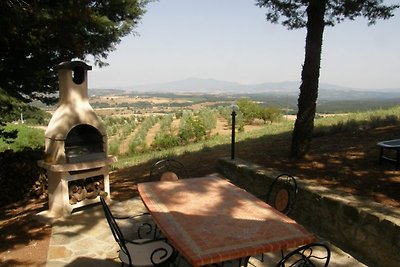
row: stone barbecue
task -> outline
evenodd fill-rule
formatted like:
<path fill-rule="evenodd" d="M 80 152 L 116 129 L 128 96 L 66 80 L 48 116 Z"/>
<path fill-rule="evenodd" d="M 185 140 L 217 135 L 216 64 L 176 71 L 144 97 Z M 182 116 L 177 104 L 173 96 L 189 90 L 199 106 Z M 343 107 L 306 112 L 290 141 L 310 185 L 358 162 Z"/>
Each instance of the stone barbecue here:
<path fill-rule="evenodd" d="M 47 127 L 45 134 L 45 151 L 44 159 L 38 162 L 39 166 L 46 169 L 48 178 L 49 206 L 50 213 L 55 216 L 68 216 L 73 210 L 99 201 L 99 195 L 107 196 L 108 199 L 110 194 L 109 179 L 109 165 L 116 161 L 115 157 L 108 155 L 107 134 L 104 126 L 95 113 L 88 101 L 88 94 L 87 71 L 93 69 L 82 61 L 71 61 L 62 63 L 57 66 L 59 81 L 59 103 Z"/>

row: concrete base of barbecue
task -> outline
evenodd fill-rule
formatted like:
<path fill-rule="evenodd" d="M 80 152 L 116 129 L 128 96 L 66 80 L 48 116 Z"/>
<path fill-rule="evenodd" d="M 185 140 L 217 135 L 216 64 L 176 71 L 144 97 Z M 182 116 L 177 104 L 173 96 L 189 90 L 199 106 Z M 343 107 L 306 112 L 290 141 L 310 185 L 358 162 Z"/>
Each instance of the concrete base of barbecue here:
<path fill-rule="evenodd" d="M 49 204 L 49 215 L 55 217 L 65 217 L 70 215 L 75 209 L 95 203 L 99 202 L 99 197 L 92 199 L 85 199 L 74 204 L 70 204 L 69 197 L 69 188 L 68 183 L 72 181 L 81 180 L 93 177 L 102 176 L 103 178 L 104 192 L 107 193 L 107 199 L 111 198 L 110 197 L 109 172 L 109 164 L 116 161 L 116 157 L 110 156 L 103 160 L 70 164 L 53 164 L 43 161 L 39 161 L 38 165 L 47 170 L 48 180 Z"/>

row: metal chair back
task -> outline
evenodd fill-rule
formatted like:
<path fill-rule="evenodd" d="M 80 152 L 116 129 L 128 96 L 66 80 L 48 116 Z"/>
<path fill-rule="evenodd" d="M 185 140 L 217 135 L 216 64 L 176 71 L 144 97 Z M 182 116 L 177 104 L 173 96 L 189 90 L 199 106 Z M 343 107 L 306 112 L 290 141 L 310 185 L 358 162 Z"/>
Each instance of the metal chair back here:
<path fill-rule="evenodd" d="M 275 178 L 268 191 L 266 201 L 272 206 L 279 211 L 285 214 L 289 214 L 289 213 L 293 208 L 296 201 L 298 190 L 296 179 L 290 174 L 283 173 L 279 175 Z"/>
<path fill-rule="evenodd" d="M 153 180 L 175 180 L 184 178 L 188 178 L 189 176 L 188 172 L 184 165 L 176 159 L 169 158 L 167 159 L 163 159 L 158 161 L 151 167 L 150 172 L 150 179 Z"/>
<path fill-rule="evenodd" d="M 119 227 L 115 219 L 112 214 L 112 213 L 107 204 L 105 200 L 101 195 L 100 197 L 100 201 L 104 211 L 104 213 L 110 228 L 115 240 L 118 244 L 123 253 L 128 256 L 129 262 L 129 266 L 132 266 L 132 260 L 129 251 L 126 246 L 126 242 L 122 232 Z"/>
<path fill-rule="evenodd" d="M 275 267 L 289 267 L 294 266 L 315 267 L 327 267 L 329 263 L 331 255 L 330 247 L 325 244 L 321 243 L 312 243 L 300 247 L 292 251 L 282 258 Z"/>

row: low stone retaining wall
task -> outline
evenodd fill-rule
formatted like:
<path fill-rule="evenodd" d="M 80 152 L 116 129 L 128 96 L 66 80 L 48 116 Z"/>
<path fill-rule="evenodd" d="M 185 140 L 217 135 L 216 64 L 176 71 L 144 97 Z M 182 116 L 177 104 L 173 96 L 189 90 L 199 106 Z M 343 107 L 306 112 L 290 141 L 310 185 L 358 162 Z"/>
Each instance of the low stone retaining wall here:
<path fill-rule="evenodd" d="M 305 181 L 297 179 L 299 190 L 297 199 L 294 209 L 290 214 L 290 216 L 313 232 L 335 244 L 369 266 L 399 266 L 400 258 L 400 210 L 384 206 L 378 203 L 372 202 L 367 199 L 336 191 L 317 185 L 311 181 Z M 260 198 L 265 199 L 267 191 L 273 180 L 280 173 L 289 171 L 262 167 L 258 165 L 238 159 L 220 158 L 216 166 L 217 171 L 230 179 L 233 183 Z"/>

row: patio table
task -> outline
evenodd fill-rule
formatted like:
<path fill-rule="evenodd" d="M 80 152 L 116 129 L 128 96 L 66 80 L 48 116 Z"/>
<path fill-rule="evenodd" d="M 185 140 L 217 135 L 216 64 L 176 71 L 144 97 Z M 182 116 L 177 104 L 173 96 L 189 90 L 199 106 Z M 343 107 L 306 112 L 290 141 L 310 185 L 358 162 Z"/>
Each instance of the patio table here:
<path fill-rule="evenodd" d="M 265 252 L 278 251 L 282 249 L 295 247 L 313 242 L 316 238 L 296 222 L 246 191 L 236 186 L 225 179 L 204 177 L 198 178 L 183 179 L 176 181 L 150 182 L 138 184 L 138 190 L 143 202 L 148 209 L 158 227 L 170 242 L 192 266 L 201 266 L 256 255 Z"/>

